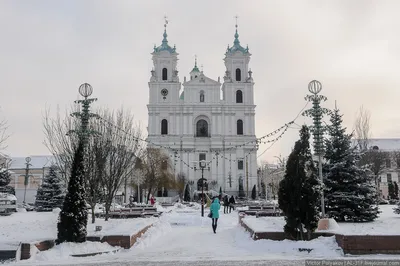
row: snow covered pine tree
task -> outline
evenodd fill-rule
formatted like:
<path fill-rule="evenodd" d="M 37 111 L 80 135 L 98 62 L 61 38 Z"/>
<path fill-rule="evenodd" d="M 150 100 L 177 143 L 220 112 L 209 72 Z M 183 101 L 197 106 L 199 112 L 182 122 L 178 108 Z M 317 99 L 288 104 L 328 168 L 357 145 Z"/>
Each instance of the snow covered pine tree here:
<path fill-rule="evenodd" d="M 190 191 L 189 184 L 186 184 L 184 195 L 184 200 L 185 202 L 189 202 L 191 200 L 190 197 Z"/>
<path fill-rule="evenodd" d="M 11 173 L 8 169 L 4 168 L 0 168 L 0 192 L 3 193 L 7 193 L 15 195 L 15 191 L 14 187 L 7 185 L 10 183 L 11 179 Z"/>
<path fill-rule="evenodd" d="M 61 176 L 57 172 L 57 168 L 55 165 L 51 165 L 49 169 L 49 173 L 44 177 L 41 187 L 38 189 L 36 197 L 35 206 L 37 211 L 51 211 L 55 208 L 62 208 L 65 194 Z"/>
<path fill-rule="evenodd" d="M 326 201 L 325 208 L 327 216 L 339 222 L 347 221 L 350 222 L 365 222 L 372 221 L 378 217 L 377 192 L 374 184 L 372 172 L 367 167 L 360 168 L 357 164 L 359 157 L 355 147 L 351 147 L 351 139 L 352 135 L 345 134 L 346 129 L 342 125 L 342 117 L 336 107 L 330 118 L 331 125 L 328 128 L 328 137 L 325 141 L 326 146 L 324 171 L 325 197 Z"/>
<path fill-rule="evenodd" d="M 58 234 L 56 242 L 58 244 L 65 242 L 86 242 L 87 229 L 88 213 L 86 207 L 85 197 L 84 166 L 84 148 L 81 140 L 75 153 L 71 171 L 71 175 L 69 180 L 68 189 L 63 205 L 62 211 L 60 212 L 59 221 L 57 225 L 58 230 Z"/>
<path fill-rule="evenodd" d="M 279 183 L 278 199 L 279 207 L 283 212 L 286 222 L 284 230 L 291 238 L 298 240 L 311 239 L 311 235 L 317 227 L 319 218 L 319 204 L 321 193 L 321 185 L 318 179 L 317 171 L 312 158 L 309 141 L 310 135 L 308 127 L 303 125 L 300 131 L 300 140 L 296 141 L 295 146 L 287 161 L 284 179 Z"/>

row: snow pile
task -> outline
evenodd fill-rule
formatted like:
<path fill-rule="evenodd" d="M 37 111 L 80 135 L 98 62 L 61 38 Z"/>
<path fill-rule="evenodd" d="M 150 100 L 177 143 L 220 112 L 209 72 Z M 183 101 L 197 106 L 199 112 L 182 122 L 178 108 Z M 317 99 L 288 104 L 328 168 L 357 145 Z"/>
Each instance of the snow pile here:
<path fill-rule="evenodd" d="M 140 237 L 137 241 L 132 248 L 133 249 L 139 249 L 143 250 L 149 248 L 151 248 L 152 244 L 162 237 L 171 232 L 172 227 L 171 226 L 169 222 L 165 217 L 161 217 L 160 220 L 153 224 L 153 226 L 148 229 L 145 234 Z"/>
<path fill-rule="evenodd" d="M 154 206 L 155 207 L 156 207 L 158 212 L 166 212 L 168 209 L 164 207 L 158 202 L 156 202 Z"/>
<path fill-rule="evenodd" d="M 23 242 L 27 243 L 36 241 L 47 240 L 55 239 L 57 235 L 57 225 L 58 215 L 51 212 L 17 212 L 10 216 L 2 217 L 1 216 L 0 236 L 0 242 Z"/>
<path fill-rule="evenodd" d="M 380 209 L 382 212 L 379 218 L 372 222 L 358 223 L 338 223 L 335 221 L 329 221 L 329 230 L 317 230 L 317 232 L 328 232 L 349 235 L 399 235 L 400 233 L 397 229 L 400 225 L 400 215 L 393 213 L 393 207 L 396 205 L 381 205 Z M 250 228 L 256 232 L 282 232 L 285 224 L 284 217 L 261 217 L 257 218 L 254 216 L 246 216 L 243 220 Z"/>
<path fill-rule="evenodd" d="M 334 219 L 330 218 L 331 219 L 328 219 L 329 224 L 328 225 L 329 230 L 334 231 L 338 231 L 340 230 L 340 226 L 339 225 Z"/>
<path fill-rule="evenodd" d="M 201 204 L 193 202 L 194 203 L 191 203 L 188 207 L 196 210 L 200 210 L 201 208 Z"/>
<path fill-rule="evenodd" d="M 58 214 L 62 211 L 61 210 L 60 208 L 54 208 L 52 211 L 53 213 Z"/>
<path fill-rule="evenodd" d="M 110 252 L 119 249 L 119 247 L 113 247 L 107 243 L 95 242 L 86 242 L 82 243 L 64 243 L 54 246 L 53 248 L 46 251 L 39 252 L 35 257 L 30 259 L 36 261 L 45 261 L 62 260 L 69 259 L 71 255 L 82 254 L 86 254 L 102 252 Z"/>
<path fill-rule="evenodd" d="M 243 218 L 243 222 L 247 225 L 255 232 L 283 232 L 283 230 L 285 223 L 284 217 L 261 217 L 257 218 L 254 216 L 245 216 L 247 217 Z"/>
<path fill-rule="evenodd" d="M 1 217 L 0 236 L 0 242 L 22 242 L 26 243 L 47 240 L 53 240 L 57 238 L 57 234 L 58 210 L 55 209 L 53 212 L 17 212 L 10 216 Z M 130 219 L 111 219 L 107 222 L 103 219 L 97 218 L 95 224 L 91 224 L 91 218 L 89 215 L 89 220 L 87 226 L 87 231 L 89 236 L 116 235 L 131 235 L 136 233 L 145 227 L 159 220 L 155 217 Z M 103 227 L 100 232 L 95 232 L 95 227 L 99 225 Z"/>
<path fill-rule="evenodd" d="M 24 208 L 17 208 L 17 212 L 25 213 L 28 211 Z"/>
<path fill-rule="evenodd" d="M 17 201 L 17 200 L 16 196 L 11 194 L 5 193 L 0 193 L 0 198 L 5 200 L 12 201 Z"/>
<path fill-rule="evenodd" d="M 122 219 L 110 219 L 108 222 L 103 219 L 96 219 L 96 224 L 88 223 L 87 227 L 87 231 L 88 235 L 93 236 L 114 235 L 129 235 L 131 236 L 137 233 L 141 230 L 147 226 L 152 224 L 159 220 L 155 217 L 150 217 L 148 218 Z M 95 230 L 95 226 L 102 226 L 102 230 L 97 232 Z"/>
<path fill-rule="evenodd" d="M 308 241 L 294 241 L 290 240 L 276 241 L 263 239 L 255 241 L 253 240 L 249 241 L 250 236 L 249 232 L 241 231 L 248 236 L 247 237 L 239 233 L 235 235 L 235 240 L 239 247 L 246 250 L 246 252 L 252 253 L 259 256 L 264 252 L 273 255 L 280 255 L 287 256 L 287 254 L 294 258 L 308 258 L 306 257 L 315 258 L 335 258 L 343 256 L 342 249 L 338 245 L 334 236 L 332 237 L 321 237 Z M 313 249 L 309 252 L 302 252 L 298 249 Z"/>

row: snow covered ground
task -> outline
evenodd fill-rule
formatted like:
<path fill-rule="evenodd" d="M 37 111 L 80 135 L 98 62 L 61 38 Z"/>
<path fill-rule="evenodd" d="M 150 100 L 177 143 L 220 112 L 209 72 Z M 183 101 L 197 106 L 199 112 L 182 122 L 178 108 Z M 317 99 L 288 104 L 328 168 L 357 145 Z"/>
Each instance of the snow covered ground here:
<path fill-rule="evenodd" d="M 338 223 L 339 228 L 329 231 L 331 232 L 349 235 L 400 235 L 400 231 L 398 229 L 400 226 L 400 215 L 393 213 L 393 208 L 397 205 L 380 205 L 381 213 L 379 218 L 372 222 L 364 223 Z M 256 232 L 270 231 L 271 232 L 282 232 L 285 222 L 283 217 L 263 217 L 257 218 L 254 216 L 247 216 L 244 220 L 245 223 Z"/>
<path fill-rule="evenodd" d="M 45 240 L 57 239 L 57 223 L 59 212 L 55 211 L 56 212 L 18 212 L 8 216 L 0 217 L 0 244 L 5 243 L 22 242 L 27 243 Z M 100 236 L 104 234 L 111 235 L 120 235 L 135 234 L 146 226 L 149 225 L 158 220 L 158 218 L 153 217 L 149 218 L 129 219 L 111 219 L 106 222 L 102 219 L 96 218 L 96 223 L 92 225 L 89 215 L 89 222 L 87 226 L 87 231 L 89 236 Z M 95 232 L 95 226 L 99 225 L 103 227 L 100 232 Z"/>
<path fill-rule="evenodd" d="M 41 252 L 31 259 L 26 261 L 21 261 L 11 265 L 74 265 L 78 264 L 85 265 L 184 265 L 188 263 L 192 265 L 228 265 L 243 265 L 244 260 L 246 265 L 265 265 L 266 261 L 274 261 L 273 265 L 295 265 L 295 263 L 303 265 L 304 259 L 347 259 L 333 237 L 323 237 L 307 242 L 286 240 L 282 241 L 263 240 L 253 241 L 250 236 L 238 223 L 237 212 L 226 214 L 221 213 L 216 234 L 212 233 L 211 221 L 207 216 L 208 209 L 205 213 L 205 217 L 201 217 L 199 206 L 190 207 L 178 206 L 162 209 L 164 213 L 130 250 L 120 249 L 117 252 L 82 258 L 71 257 L 70 254 L 83 253 L 89 253 L 101 251 L 115 251 L 117 247 L 112 247 L 105 243 L 91 242 L 76 244 L 67 243 L 57 246 L 50 250 Z M 34 224 L 41 223 L 39 232 L 27 232 L 27 238 L 39 237 L 42 233 L 46 233 L 45 227 L 51 228 L 51 223 L 56 221 L 51 213 L 47 213 L 47 219 L 39 218 L 45 213 L 28 213 L 30 217 L 21 215 L 25 220 L 15 226 L 10 220 L 8 227 L 9 235 L 24 235 L 16 229 L 18 225 L 25 230 L 34 231 L 34 227 L 26 224 Z M 123 228 L 128 226 L 129 221 L 134 224 L 136 219 L 128 219 L 126 220 L 112 220 L 102 223 L 106 231 L 109 222 L 109 229 L 118 231 L 118 222 Z M 382 206 L 386 210 L 380 219 L 375 224 L 379 225 L 386 220 L 393 228 L 395 221 L 400 221 L 396 216 L 386 212 L 390 210 L 391 206 Z M 363 256 L 363 258 L 399 258 L 399 256 Z M 307 248 L 314 249 L 310 252 L 300 252 L 298 248 Z M 6 230 L 0 229 L 2 235 Z M 277 228 L 278 223 L 272 227 Z M 18 216 L 12 219 L 18 220 Z M 202 264 L 198 262 L 207 262 Z"/>

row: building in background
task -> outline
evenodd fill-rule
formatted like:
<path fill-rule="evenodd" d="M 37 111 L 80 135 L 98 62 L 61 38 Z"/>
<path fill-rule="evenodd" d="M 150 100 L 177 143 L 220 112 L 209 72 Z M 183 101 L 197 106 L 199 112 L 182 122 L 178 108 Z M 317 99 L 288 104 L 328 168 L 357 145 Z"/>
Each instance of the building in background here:
<path fill-rule="evenodd" d="M 36 197 L 35 197 L 38 189 L 42 182 L 43 177 L 48 173 L 50 165 L 51 165 L 55 157 L 51 156 L 30 156 L 31 159 L 29 169 L 29 175 L 27 184 L 25 187 L 26 163 L 26 157 L 11 157 L 11 162 L 8 169 L 12 172 L 12 177 L 11 181 L 9 185 L 15 188 L 15 194 L 18 203 L 23 203 L 25 196 L 25 202 L 30 204 L 34 204 Z"/>
<path fill-rule="evenodd" d="M 248 48 L 240 45 L 237 24 L 233 45 L 225 50 L 224 64 L 226 69 L 222 84 L 219 79 L 214 80 L 206 76 L 202 69 L 198 68 L 196 60 L 188 78 L 184 77 L 184 82 L 180 83 L 177 69 L 178 55 L 175 47 L 168 45 L 166 25 L 161 46 L 155 47 L 152 55 L 153 67 L 149 84 L 148 123 L 148 146 L 156 148 L 164 147 L 171 157 L 175 176 L 182 173 L 193 185 L 194 189 L 198 189 L 198 183 L 202 176 L 201 171 L 195 171 L 194 166 L 199 170 L 199 161 L 205 160 L 208 164 L 203 176 L 208 184 L 207 188 L 218 192 L 220 188 L 228 194 L 238 195 L 241 188 L 246 192 L 251 192 L 253 185 L 257 185 L 257 145 L 255 131 L 254 83 L 249 65 L 251 55 Z"/>
<path fill-rule="evenodd" d="M 396 182 L 399 186 L 400 160 L 400 138 L 395 138 L 391 139 L 368 139 L 368 148 L 376 150 L 382 152 L 387 152 L 388 156 L 382 166 L 382 170 L 380 174 L 380 190 L 381 194 L 384 199 L 388 199 L 388 184 Z"/>

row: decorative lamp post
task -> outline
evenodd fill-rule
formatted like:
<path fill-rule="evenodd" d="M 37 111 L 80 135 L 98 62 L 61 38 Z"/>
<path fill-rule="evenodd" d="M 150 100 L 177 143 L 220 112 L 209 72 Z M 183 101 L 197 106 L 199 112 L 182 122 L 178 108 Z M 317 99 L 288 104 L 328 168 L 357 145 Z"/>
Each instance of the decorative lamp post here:
<path fill-rule="evenodd" d="M 206 162 L 205 160 L 201 160 L 199 163 L 199 164 L 201 171 L 202 175 L 201 180 L 201 190 L 202 194 L 201 207 L 201 216 L 204 217 L 204 184 L 205 186 L 204 179 L 204 170 L 206 166 Z M 196 170 L 196 165 L 194 168 L 195 172 Z"/>
<path fill-rule="evenodd" d="M 202 196 L 201 213 L 202 218 L 204 215 L 204 169 L 206 165 L 205 161 L 203 160 L 199 162 L 202 174 Z"/>
<path fill-rule="evenodd" d="M 83 144 L 84 150 L 86 150 L 87 143 L 90 135 L 92 134 L 95 135 L 100 133 L 93 131 L 89 130 L 89 119 L 93 117 L 98 118 L 98 114 L 90 113 L 90 104 L 95 101 L 97 101 L 97 98 L 87 98 L 92 94 L 93 90 L 92 85 L 85 83 L 80 85 L 79 89 L 79 93 L 85 98 L 74 102 L 82 105 L 82 112 L 75 112 L 70 115 L 72 116 L 80 118 L 81 122 L 81 126 L 79 130 L 69 130 L 68 134 L 74 133 L 78 133 L 79 137 L 80 137 Z"/>
<path fill-rule="evenodd" d="M 26 197 L 26 192 L 28 184 L 29 178 L 29 166 L 31 166 L 30 162 L 31 160 L 30 156 L 25 158 L 26 164 L 25 174 L 24 183 L 25 188 L 24 193 L 24 197 L 23 202 L 25 205 L 26 201 L 25 203 Z"/>
<path fill-rule="evenodd" d="M 303 112 L 304 116 L 313 117 L 313 126 L 311 129 L 313 135 L 314 149 L 314 154 L 318 157 L 318 161 L 319 177 L 323 185 L 322 166 L 322 157 L 324 153 L 323 137 L 323 133 L 322 118 L 324 114 L 328 114 L 329 110 L 325 108 L 321 108 L 320 103 L 326 101 L 328 98 L 322 95 L 318 95 L 322 89 L 322 85 L 318 80 L 313 80 L 309 83 L 308 88 L 309 92 L 313 95 L 308 95 L 304 98 L 313 104 L 312 108 Z M 325 218 L 325 210 L 324 193 L 322 188 L 321 193 L 321 206 L 322 218 Z"/>

